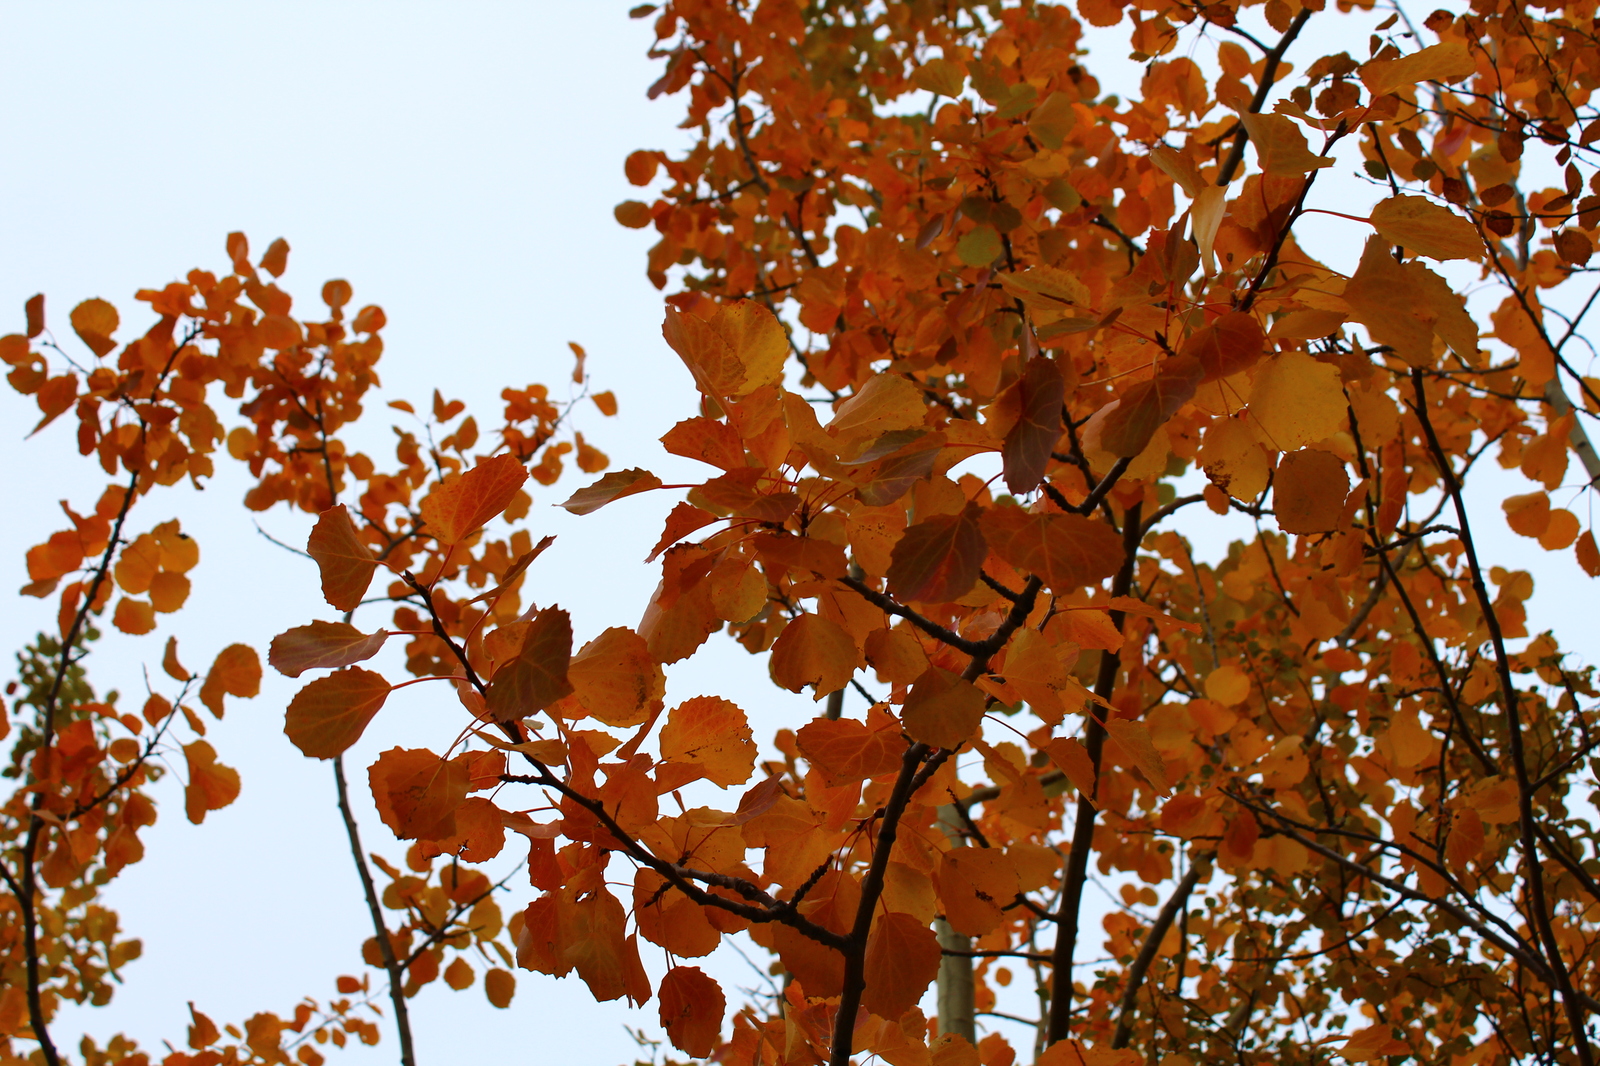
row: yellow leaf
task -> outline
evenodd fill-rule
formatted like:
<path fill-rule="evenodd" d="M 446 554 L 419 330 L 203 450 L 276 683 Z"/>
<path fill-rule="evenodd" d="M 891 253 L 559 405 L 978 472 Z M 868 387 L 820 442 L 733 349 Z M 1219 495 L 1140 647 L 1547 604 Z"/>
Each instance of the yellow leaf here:
<path fill-rule="evenodd" d="M 1399 195 L 1381 201 L 1373 208 L 1370 218 L 1373 226 L 1388 242 L 1436 260 L 1465 259 L 1482 259 L 1484 242 L 1475 227 L 1467 220 L 1446 207 L 1421 196 Z"/>
<path fill-rule="evenodd" d="M 1108 735 L 1133 758 L 1135 765 L 1147 780 L 1163 795 L 1171 794 L 1171 786 L 1166 773 L 1165 761 L 1152 744 L 1148 728 L 1141 723 L 1112 716 L 1104 724 Z"/>
<path fill-rule="evenodd" d="M 1376 97 L 1414 86 L 1423 81 L 1455 81 L 1474 73 L 1476 64 L 1464 44 L 1446 43 L 1429 47 L 1399 59 L 1367 62 L 1360 70 L 1361 80 L 1371 94 Z"/>
<path fill-rule="evenodd" d="M 1288 352 L 1263 362 L 1257 372 L 1249 408 L 1271 447 L 1290 452 L 1330 436 L 1345 426 L 1347 405 L 1336 366 L 1318 361 L 1304 352 Z"/>
<path fill-rule="evenodd" d="M 1260 168 L 1269 175 L 1293 175 L 1304 174 L 1312 170 L 1333 165 L 1334 159 L 1312 153 L 1298 124 L 1286 116 L 1245 112 L 1239 117 L 1255 147 Z"/>
<path fill-rule="evenodd" d="M 690 369 L 703 393 L 715 400 L 737 398 L 780 380 L 789 345 L 782 326 L 769 310 L 754 301 L 744 300 L 718 306 L 709 319 L 669 308 L 662 332 L 667 342 Z"/>
<path fill-rule="evenodd" d="M 734 704 L 721 698 L 701 696 L 692 698 L 671 711 L 659 738 L 662 760 L 693 765 L 701 769 L 707 778 L 722 787 L 745 783 L 753 772 L 757 750 L 744 712 Z"/>

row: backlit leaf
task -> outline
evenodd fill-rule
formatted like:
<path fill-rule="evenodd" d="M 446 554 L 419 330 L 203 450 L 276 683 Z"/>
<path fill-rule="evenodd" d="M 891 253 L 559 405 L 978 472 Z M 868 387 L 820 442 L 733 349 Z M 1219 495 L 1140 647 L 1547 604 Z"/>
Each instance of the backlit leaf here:
<path fill-rule="evenodd" d="M 662 482 L 654 475 L 637 467 L 606 474 L 595 484 L 579 490 L 560 506 L 574 514 L 586 515 L 619 498 L 661 487 Z"/>
<path fill-rule="evenodd" d="M 1343 463 L 1329 452 L 1311 449 L 1286 453 L 1280 461 L 1273 484 L 1273 506 L 1279 527 L 1285 532 L 1304 534 L 1328 532 L 1337 526 L 1349 487 L 1349 478 Z"/>
<path fill-rule="evenodd" d="M 982 526 L 984 535 L 992 551 L 1018 570 L 1038 576 L 1053 590 L 1064 594 L 1086 585 L 1093 585 L 1116 572 L 1122 564 L 1123 550 L 1120 536 L 1102 521 L 1081 516 L 1055 513 L 1030 513 L 1017 506 L 998 506 L 983 513 Z"/>
<path fill-rule="evenodd" d="M 350 624 L 315 621 L 307 625 L 293 628 L 273 638 L 267 661 L 278 671 L 288 677 L 297 677 L 308 669 L 336 669 L 369 659 L 381 649 L 389 634 L 387 630 L 379 630 L 373 634 L 365 634 Z"/>
<path fill-rule="evenodd" d="M 675 966 L 663 976 L 658 993 L 660 1021 L 673 1045 L 692 1058 L 704 1058 L 710 1055 L 717 1044 L 726 1007 L 725 997 L 720 985 L 697 967 Z"/>
<path fill-rule="evenodd" d="M 189 780 L 185 788 L 185 809 L 189 821 L 200 825 L 208 812 L 226 807 L 236 799 L 240 790 L 240 779 L 237 771 L 217 762 L 215 749 L 204 740 L 197 740 L 183 747 Z"/>
<path fill-rule="evenodd" d="M 818 699 L 848 684 L 858 664 L 859 655 L 853 638 L 835 622 L 818 614 L 808 612 L 789 622 L 771 649 L 770 670 L 774 682 L 791 691 L 799 692 L 808 685 L 814 686 L 814 696 Z"/>
<path fill-rule="evenodd" d="M 223 714 L 223 698 L 225 694 L 241 698 L 251 698 L 259 693 L 262 670 L 257 652 L 246 644 L 233 644 L 223 649 L 215 659 L 200 690 L 200 700 L 219 719 Z"/>
<path fill-rule="evenodd" d="M 873 923 L 866 945 L 863 1004 L 871 1012 L 886 1019 L 897 1019 L 917 1004 L 923 993 L 937 976 L 942 955 L 938 938 L 925 922 L 909 914 L 892 912 L 879 915 Z"/>
<path fill-rule="evenodd" d="M 935 876 L 938 892 L 947 920 L 957 932 L 970 936 L 981 936 L 997 928 L 1003 919 L 1003 908 L 1010 906 L 1018 891 L 1019 883 L 1015 869 L 1005 854 L 996 848 L 957 847 L 942 853 Z"/>
<path fill-rule="evenodd" d="M 1016 383 L 1018 414 L 1017 421 L 1006 435 L 1002 451 L 1004 477 L 1008 490 L 1018 494 L 1032 492 L 1043 479 L 1054 448 L 1062 433 L 1061 410 L 1065 390 L 1060 371 L 1052 360 L 1036 356 L 1027 362 L 1022 378 Z"/>
<path fill-rule="evenodd" d="M 103 357 L 111 352 L 117 345 L 110 337 L 117 330 L 120 318 L 114 306 L 104 300 L 96 298 L 86 300 L 74 307 L 69 317 L 73 329 L 84 343 L 98 356 Z"/>
<path fill-rule="evenodd" d="M 969 503 L 959 514 L 934 516 L 909 527 L 892 549 L 887 579 L 890 592 L 902 600 L 935 603 L 952 601 L 966 594 L 977 581 L 986 551 L 984 536 L 980 529 L 981 509 Z"/>
<path fill-rule="evenodd" d="M 1095 412 L 1082 431 L 1085 446 L 1121 457 L 1134 457 L 1143 451 L 1159 427 L 1166 423 L 1179 408 L 1193 398 L 1204 375 L 1204 370 L 1199 361 L 1191 355 L 1182 354 L 1160 361 L 1153 377 L 1132 385 L 1118 398 Z"/>
<path fill-rule="evenodd" d="M 902 711 L 902 719 L 906 733 L 917 741 L 936 748 L 956 749 L 976 734 L 985 710 L 985 697 L 973 684 L 953 672 L 936 667 L 929 667 L 913 684 Z"/>
<path fill-rule="evenodd" d="M 1380 201 L 1371 211 L 1371 224 L 1385 240 L 1413 252 L 1438 260 L 1462 259 L 1481 260 L 1484 252 L 1483 240 L 1473 224 L 1447 207 L 1420 196 L 1400 195 Z"/>
<path fill-rule="evenodd" d="M 360 604 L 378 564 L 371 552 L 358 536 L 345 507 L 340 505 L 322 512 L 308 539 L 307 550 L 320 569 L 324 599 L 338 610 L 352 611 Z"/>
<path fill-rule="evenodd" d="M 699 768 L 708 779 L 723 787 L 741 784 L 748 780 L 755 766 L 756 747 L 744 712 L 731 702 L 719 698 L 702 696 L 692 698 L 671 711 L 661 733 L 660 748 L 663 760 L 688 764 Z"/>
<path fill-rule="evenodd" d="M 506 509 L 527 478 L 527 470 L 512 454 L 503 454 L 487 459 L 461 474 L 448 477 L 422 500 L 421 512 L 426 530 L 446 544 L 457 543 Z"/>
<path fill-rule="evenodd" d="M 457 812 L 466 800 L 471 777 L 466 758 L 445 760 L 427 749 L 406 749 L 397 747 L 382 753 L 368 771 L 371 790 L 380 817 L 399 839 L 439 840 L 455 835 Z"/>
<path fill-rule="evenodd" d="M 573 692 L 568 672 L 572 649 L 572 633 L 569 615 L 566 611 L 552 607 L 540 611 L 527 628 L 519 652 L 495 671 L 485 694 L 486 709 L 499 721 L 510 721 L 531 716 Z"/>

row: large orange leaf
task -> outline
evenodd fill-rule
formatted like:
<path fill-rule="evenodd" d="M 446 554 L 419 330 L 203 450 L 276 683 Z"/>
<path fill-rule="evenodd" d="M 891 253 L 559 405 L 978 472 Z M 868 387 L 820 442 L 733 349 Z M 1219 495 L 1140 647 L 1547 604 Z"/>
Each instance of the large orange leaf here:
<path fill-rule="evenodd" d="M 384 752 L 369 769 L 369 781 L 376 806 L 382 820 L 401 839 L 441 840 L 456 834 L 456 814 L 466 800 L 470 782 L 470 765 L 466 756 L 446 761 L 427 749 L 406 749 L 397 747 Z"/>
<path fill-rule="evenodd" d="M 886 576 L 890 592 L 902 600 L 941 603 L 957 599 L 969 592 L 977 581 L 986 551 L 985 539 L 979 525 L 981 510 L 969 503 L 959 514 L 937 515 L 908 527 L 891 552 L 891 562 Z"/>
<path fill-rule="evenodd" d="M 906 732 L 915 740 L 938 748 L 955 749 L 975 734 L 985 710 L 985 697 L 973 684 L 955 673 L 936 667 L 929 667 L 914 683 L 902 709 L 902 718 Z"/>
<path fill-rule="evenodd" d="M 104 357 L 117 346 L 111 336 L 119 326 L 119 315 L 114 306 L 103 299 L 93 298 L 76 305 L 68 317 L 74 330 L 87 346 L 98 356 Z"/>
<path fill-rule="evenodd" d="M 270 646 L 268 661 L 278 671 L 288 677 L 297 677 L 309 669 L 336 669 L 369 659 L 379 651 L 390 634 L 382 628 L 373 634 L 366 634 L 347 623 L 314 621 L 308 625 L 292 628 L 274 638 Z"/>
<path fill-rule="evenodd" d="M 552 607 L 541 610 L 527 627 L 519 652 L 496 670 L 485 694 L 486 707 L 500 722 L 529 717 L 573 692 L 568 673 L 572 647 L 572 631 L 568 612 Z"/>
<path fill-rule="evenodd" d="M 661 487 L 662 483 L 658 477 L 638 467 L 605 474 L 598 482 L 576 492 L 560 506 L 574 514 L 586 515 L 617 499 Z"/>
<path fill-rule="evenodd" d="M 757 751 L 745 713 L 733 703 L 716 697 L 701 696 L 692 698 L 672 710 L 660 735 L 660 749 L 663 760 L 693 765 L 698 768 L 713 782 L 723 787 L 740 784 L 748 780 L 754 768 Z"/>
<path fill-rule="evenodd" d="M 308 539 L 307 550 L 319 566 L 324 597 L 329 604 L 342 611 L 352 611 L 360 604 L 378 564 L 370 551 L 357 534 L 344 505 L 339 505 L 321 513 Z"/>
<path fill-rule="evenodd" d="M 359 739 L 367 725 L 381 708 L 391 690 L 389 683 L 379 674 L 355 666 L 313 681 L 299 691 L 288 706 L 285 721 L 285 732 L 293 743 L 308 757 L 330 759 L 342 753 Z"/>
<path fill-rule="evenodd" d="M 924 992 L 937 976 L 942 956 L 937 936 L 928 925 L 911 914 L 891 912 L 879 916 L 873 924 L 866 947 L 862 1003 L 871 1012 L 887 1020 L 895 1021 L 917 1004 Z"/>
<path fill-rule="evenodd" d="M 183 747 L 189 779 L 185 789 L 185 806 L 188 819 L 195 824 L 202 824 L 207 812 L 225 807 L 236 799 L 240 790 L 240 778 L 236 770 L 216 762 L 216 752 L 205 740 L 197 740 Z"/>
<path fill-rule="evenodd" d="M 1010 904 L 1018 893 L 1019 881 L 1011 860 L 1000 849 L 961 847 L 943 853 L 934 879 L 946 919 L 957 932 L 970 936 L 983 936 L 998 927 L 1004 917 L 1002 909 Z"/>
<path fill-rule="evenodd" d="M 505 511 L 527 478 L 527 470 L 514 455 L 502 454 L 484 460 L 468 471 L 448 477 L 422 500 L 421 511 L 425 529 L 442 543 L 451 544 L 461 541 L 485 523 Z"/>
<path fill-rule="evenodd" d="M 698 968 L 677 966 L 669 970 L 662 979 L 658 995 L 660 1020 L 674 1046 L 693 1058 L 704 1058 L 710 1055 L 718 1043 L 726 1002 L 721 986 Z"/>
<path fill-rule="evenodd" d="M 1023 375 L 1015 384 L 1016 421 L 1005 436 L 1002 452 L 1005 483 L 1010 491 L 1018 494 L 1032 492 L 1043 479 L 1054 448 L 1062 433 L 1062 405 L 1065 389 L 1061 371 L 1051 359 L 1040 356 L 1028 360 Z"/>
<path fill-rule="evenodd" d="M 219 718 L 223 717 L 223 694 L 252 699 L 259 691 L 262 671 L 257 651 L 245 644 L 233 644 L 223 649 L 214 661 L 200 690 L 200 700 Z"/>
<path fill-rule="evenodd" d="M 1108 734 L 1132 759 L 1134 764 L 1148 781 L 1163 795 L 1170 794 L 1171 790 L 1164 759 L 1154 747 L 1148 728 L 1142 723 L 1112 716 L 1106 720 L 1105 725 Z"/>
<path fill-rule="evenodd" d="M 820 615 L 807 612 L 789 622 L 773 645 L 769 661 L 770 674 L 776 683 L 793 692 L 799 692 L 807 685 L 814 686 L 814 697 L 818 699 L 847 685 L 859 662 L 859 652 L 851 635 L 835 622 Z"/>
<path fill-rule="evenodd" d="M 1036 575 L 1057 593 L 1067 593 L 1087 585 L 1093 585 L 1116 572 L 1122 563 L 1123 551 L 1120 536 L 1103 522 L 1078 515 L 1051 513 L 1032 514 L 1016 506 L 999 506 L 983 513 L 983 532 L 995 555 L 1019 570 Z"/>
<path fill-rule="evenodd" d="M 829 788 L 898 771 L 907 745 L 905 739 L 895 729 L 870 729 L 862 723 L 851 719 L 823 719 L 815 719 L 799 730 L 796 739 L 801 752 L 821 774 Z"/>
<path fill-rule="evenodd" d="M 735 399 L 781 379 L 784 362 L 788 355 L 788 341 L 783 327 L 768 309 L 753 301 L 745 300 L 719 305 L 709 318 L 668 308 L 662 332 L 669 346 L 682 358 L 703 393 L 716 400 Z"/>
<path fill-rule="evenodd" d="M 567 678 L 574 691 L 556 706 L 555 712 L 565 718 L 580 718 L 587 714 L 610 726 L 624 727 L 642 724 L 654 709 L 659 707 L 665 691 L 664 671 L 651 655 L 645 639 L 626 627 L 611 627 L 584 645 L 568 665 Z"/>

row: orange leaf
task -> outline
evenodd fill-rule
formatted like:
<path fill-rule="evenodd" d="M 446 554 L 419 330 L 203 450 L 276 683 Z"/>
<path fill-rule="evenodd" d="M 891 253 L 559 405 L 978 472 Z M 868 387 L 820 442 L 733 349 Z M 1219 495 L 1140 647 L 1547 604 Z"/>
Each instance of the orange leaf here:
<path fill-rule="evenodd" d="M 1306 534 L 1329 532 L 1337 527 L 1350 486 L 1349 478 L 1342 461 L 1329 452 L 1311 449 L 1286 453 L 1280 461 L 1273 485 L 1273 504 L 1279 528 L 1287 533 Z"/>
<path fill-rule="evenodd" d="M 1465 259 L 1475 260 L 1483 258 L 1484 241 L 1473 224 L 1447 207 L 1420 196 L 1399 195 L 1380 201 L 1372 210 L 1370 218 L 1372 225 L 1387 242 L 1436 260 Z"/>
<path fill-rule="evenodd" d="M 343 504 L 321 513 L 308 539 L 307 550 L 319 567 L 324 598 L 332 606 L 343 611 L 353 611 L 362 601 L 378 563 L 358 535 Z"/>
<path fill-rule="evenodd" d="M 515 994 L 516 980 L 513 974 L 496 966 L 487 971 L 484 978 L 485 995 L 493 1007 L 504 1009 L 509 1007 Z"/>
<path fill-rule="evenodd" d="M 456 834 L 456 815 L 466 799 L 470 781 L 470 768 L 466 757 L 445 760 L 427 749 L 405 749 L 396 747 L 384 752 L 369 769 L 370 788 L 380 817 L 400 839 L 440 840 Z"/>
<path fill-rule="evenodd" d="M 939 896 L 947 920 L 957 932 L 970 936 L 982 936 L 997 928 L 1003 920 L 1003 908 L 1012 903 L 1019 889 L 1017 874 L 1009 859 L 999 849 L 960 847 L 942 853 L 935 877 Z"/>
<path fill-rule="evenodd" d="M 966 594 L 976 584 L 986 551 L 985 539 L 979 523 L 983 512 L 976 505 L 968 504 L 959 514 L 934 516 L 909 527 L 891 551 L 891 562 L 886 576 L 890 592 L 902 600 L 941 603 L 955 600 Z"/>
<path fill-rule="evenodd" d="M 983 513 L 983 533 L 995 555 L 1019 570 L 1036 575 L 1057 593 L 1068 593 L 1087 585 L 1094 585 L 1115 573 L 1121 566 L 1123 554 L 1121 539 L 1116 532 L 1102 522 L 1082 516 L 1053 513 L 1031 514 L 1016 506 L 999 506 Z"/>
<path fill-rule="evenodd" d="M 798 693 L 807 685 L 814 686 L 814 698 L 818 699 L 847 685 L 858 666 L 859 652 L 852 636 L 834 621 L 814 613 L 804 613 L 787 624 L 771 649 L 769 668 L 773 680 L 782 687 Z"/>
<path fill-rule="evenodd" d="M 487 522 L 504 512 L 527 479 L 527 470 L 512 454 L 503 454 L 486 459 L 462 474 L 450 476 L 436 486 L 420 504 L 425 528 L 444 544 L 458 543 Z"/>
<path fill-rule="evenodd" d="M 664 551 L 691 533 L 717 520 L 715 516 L 687 502 L 677 503 L 668 516 L 663 533 L 652 551 L 645 561 L 652 562 Z"/>
<path fill-rule="evenodd" d="M 732 425 L 702 417 L 679 422 L 660 439 L 668 452 L 700 461 L 730 472 L 746 467 L 743 444 L 738 432 Z"/>
<path fill-rule="evenodd" d="M 573 646 L 570 618 L 566 611 L 553 607 L 539 612 L 528 627 L 517 655 L 497 669 L 485 694 L 487 708 L 497 720 L 507 722 L 530 716 L 574 691 L 567 675 Z"/>
<path fill-rule="evenodd" d="M 903 737 L 894 729 L 871 729 L 854 719 L 815 719 L 799 730 L 796 739 L 800 751 L 816 770 L 820 771 L 828 788 L 857 782 L 897 771 L 907 746 Z"/>
<path fill-rule="evenodd" d="M 296 694 L 286 711 L 285 734 L 308 757 L 330 759 L 342 753 L 359 739 L 367 725 L 383 705 L 392 687 L 380 674 L 352 667 L 313 681 Z"/>
<path fill-rule="evenodd" d="M 662 483 L 658 477 L 638 467 L 606 474 L 596 483 L 576 492 L 560 506 L 574 514 L 586 515 L 620 498 L 661 487 Z"/>
<path fill-rule="evenodd" d="M 940 748 L 955 749 L 975 734 L 985 711 L 985 697 L 973 684 L 955 673 L 936 667 L 929 667 L 914 683 L 902 709 L 902 719 L 906 733 L 919 742 Z"/>
<path fill-rule="evenodd" d="M 780 379 L 789 350 L 787 336 L 775 316 L 758 302 L 746 300 L 717 305 L 709 320 L 692 313 L 668 309 L 663 326 L 663 337 L 689 368 L 703 394 L 716 400 L 739 398 Z"/>
<path fill-rule="evenodd" d="M 113 622 L 119 630 L 134 635 L 142 635 L 152 631 L 155 627 L 154 609 L 152 605 L 144 601 L 123 597 L 118 603 L 113 613 Z"/>
<path fill-rule="evenodd" d="M 672 710 L 660 736 L 660 750 L 663 761 L 688 764 L 699 768 L 707 778 L 722 787 L 741 784 L 748 780 L 754 768 L 757 751 L 745 713 L 733 703 L 716 697 L 693 697 Z"/>
<path fill-rule="evenodd" d="M 288 677 L 297 677 L 308 669 L 341 668 L 370 658 L 380 650 L 389 635 L 389 631 L 381 629 L 372 635 L 364 634 L 349 623 L 316 621 L 307 625 L 293 628 L 275 637 L 270 645 L 268 661 L 278 671 Z"/>
<path fill-rule="evenodd" d="M 924 992 L 937 976 L 942 956 L 942 952 L 937 936 L 927 924 L 911 914 L 892 912 L 880 915 L 872 925 L 865 951 L 863 1004 L 870 1012 L 893 1022 L 916 1006 Z"/>
<path fill-rule="evenodd" d="M 177 644 L 176 637 L 169 637 L 164 653 L 162 663 L 164 671 L 172 678 L 179 681 L 188 681 L 192 675 L 179 661 L 177 657 Z"/>
<path fill-rule="evenodd" d="M 225 807 L 236 799 L 240 790 L 240 779 L 237 771 L 216 762 L 216 752 L 205 740 L 197 740 L 183 747 L 187 765 L 189 781 L 185 788 L 186 815 L 193 824 L 202 824 L 207 812 Z"/>
<path fill-rule="evenodd" d="M 1171 794 L 1171 786 L 1167 776 L 1165 761 L 1153 745 L 1148 728 L 1141 723 L 1112 716 L 1104 724 L 1110 737 L 1134 759 L 1135 765 L 1147 780 L 1163 795 Z"/>
<path fill-rule="evenodd" d="M 694 1059 L 708 1058 L 718 1043 L 726 1002 L 721 986 L 697 967 L 676 966 L 669 970 L 662 979 L 658 995 L 660 1020 L 674 1046 Z"/>
<path fill-rule="evenodd" d="M 115 348 L 117 344 L 110 338 L 119 326 L 120 318 L 115 307 L 103 299 L 94 298 L 82 302 L 73 309 L 69 317 L 70 323 L 77 334 L 96 356 L 103 357 Z"/>
<path fill-rule="evenodd" d="M 1097 773 L 1088 752 L 1076 738 L 1054 738 L 1047 744 L 1045 749 L 1050 758 L 1064 774 L 1081 796 L 1093 802 L 1097 792 Z"/>
<path fill-rule="evenodd" d="M 224 714 L 223 694 L 242 698 L 252 698 L 259 693 L 262 670 L 258 655 L 254 649 L 244 644 L 233 644 L 219 652 L 200 690 L 200 700 L 219 720 Z"/>
<path fill-rule="evenodd" d="M 586 713 L 611 726 L 622 727 L 638 725 L 646 721 L 653 708 L 659 708 L 665 689 L 664 671 L 652 656 L 644 638 L 624 627 L 611 627 L 584 645 L 568 666 L 567 677 L 573 688 L 572 694 L 557 705 L 555 712 L 566 718 L 581 718 Z"/>
<path fill-rule="evenodd" d="M 1043 479 L 1054 448 L 1062 432 L 1061 412 L 1065 388 L 1060 371 L 1052 360 L 1039 356 L 1028 360 L 1022 377 L 1016 382 L 1018 414 L 1017 420 L 1006 435 L 1002 449 L 1004 480 L 1010 492 L 1020 494 L 1034 491 Z"/>

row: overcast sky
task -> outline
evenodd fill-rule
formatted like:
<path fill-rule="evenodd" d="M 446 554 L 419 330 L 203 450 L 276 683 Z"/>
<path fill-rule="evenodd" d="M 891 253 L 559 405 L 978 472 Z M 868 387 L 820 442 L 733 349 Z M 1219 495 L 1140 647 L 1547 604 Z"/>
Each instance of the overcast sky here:
<path fill-rule="evenodd" d="M 0 70 L 0 139 L 10 150 L 0 176 L 0 332 L 21 328 L 23 300 L 43 291 L 58 335 L 77 301 L 101 295 L 124 310 L 124 340 L 138 328 L 134 289 L 161 286 L 195 266 L 224 271 L 224 235 L 243 229 L 257 254 L 280 235 L 293 246 L 284 287 L 311 308 L 324 279 L 348 278 L 358 305 L 376 301 L 388 311 L 383 397 L 425 401 L 435 386 L 493 423 L 499 389 L 541 380 L 564 389 L 574 340 L 587 346 L 596 387 L 617 392 L 622 416 L 608 421 L 586 407 L 577 426 L 618 463 L 693 474 L 655 442 L 696 404 L 689 376 L 660 340 L 661 298 L 643 277 L 649 234 L 616 226 L 610 208 L 635 195 L 621 172 L 628 151 L 686 145 L 679 100 L 647 101 L 649 22 L 629 22 L 623 0 L 503 3 L 69 3 L 0 5 L 10 47 Z M 335 810 L 329 765 L 304 759 L 282 737 L 282 708 L 298 685 L 269 672 L 258 700 L 237 702 L 208 738 L 244 778 L 241 800 L 196 828 L 185 822 L 175 779 L 162 784 L 162 821 L 147 834 L 147 859 L 124 874 L 107 895 L 146 950 L 110 1009 L 63 1013 L 56 1041 L 71 1046 L 80 1030 L 182 1044 L 189 999 L 221 1024 L 264 1009 L 287 1012 L 301 995 L 328 996 L 336 973 L 360 973 L 359 944 L 370 932 Z M 276 631 L 333 613 L 321 602 L 312 568 L 262 540 L 237 502 L 246 484 L 223 461 L 208 491 L 159 494 L 136 511 L 135 532 L 177 515 L 203 550 L 190 605 L 147 638 L 108 637 L 89 660 L 92 679 L 136 707 L 169 631 L 192 668 L 236 640 L 263 647 Z M 593 1004 L 582 984 L 519 971 L 519 996 L 509 1013 L 488 1008 L 479 989 L 454 994 L 438 982 L 412 1002 L 421 1063 L 547 1060 L 603 1064 L 633 1061 L 625 1024 L 654 1027 L 655 1009 Z M 526 596 L 571 609 L 580 642 L 610 624 L 635 625 L 656 574 L 641 564 L 672 501 L 654 496 L 627 501 L 584 521 L 552 507 L 573 485 L 535 491 L 534 529 L 559 541 L 536 565 Z M 91 505 L 104 479 L 74 452 L 67 420 L 24 443 L 36 413 L 7 389 L 0 397 L 7 521 L 0 529 L 0 584 L 24 584 L 23 552 L 61 524 L 56 499 Z M 669 674 L 669 703 L 713 691 L 745 706 L 760 740 L 813 714 L 810 702 L 773 688 L 761 661 L 719 641 Z M 402 855 L 371 811 L 362 768 L 388 746 L 441 746 L 459 725 L 455 702 L 413 688 L 392 702 L 349 758 L 370 849 Z M 1512 537 L 1486 496 L 1492 553 L 1536 571 L 1535 626 L 1577 617 L 1572 566 Z M 14 649 L 54 622 L 51 603 L 27 600 L 0 615 L 0 645 Z M 303 542 L 302 519 L 272 511 L 260 523 L 289 542 Z M 719 955 L 712 967 L 734 984 L 760 981 L 735 955 Z M 384 1045 L 348 1060 L 393 1062 L 397 1047 L 386 1030 Z M 517 879 L 501 905 L 518 910 L 533 892 Z M 1203 555 L 1221 555 L 1228 526 L 1202 537 Z M 382 422 L 361 438 L 387 453 Z M 1345 248 L 1348 270 L 1359 253 L 1359 234 Z M 1378 195 L 1350 177 L 1351 196 Z"/>

